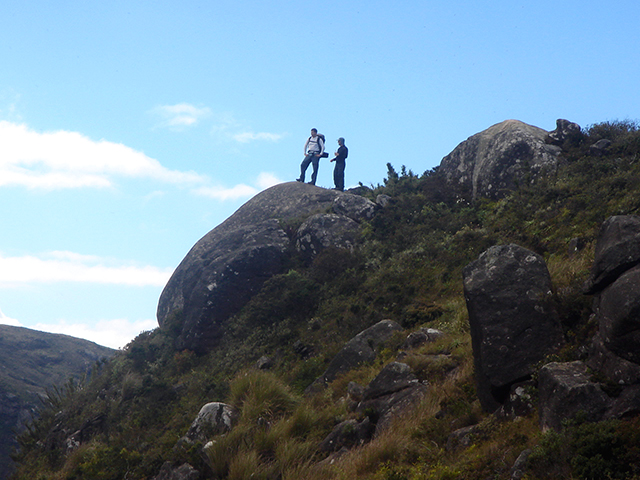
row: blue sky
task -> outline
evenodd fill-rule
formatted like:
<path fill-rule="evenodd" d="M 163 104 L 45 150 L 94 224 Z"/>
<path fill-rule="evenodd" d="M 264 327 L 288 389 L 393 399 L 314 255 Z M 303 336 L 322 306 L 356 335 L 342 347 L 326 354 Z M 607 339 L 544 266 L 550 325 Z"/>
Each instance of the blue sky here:
<path fill-rule="evenodd" d="M 313 126 L 326 135 L 329 152 L 334 152 L 339 135 L 350 149 L 345 184 L 377 185 L 385 179 L 387 162 L 421 173 L 436 166 L 460 141 L 505 119 L 516 119 L 553 131 L 557 117 L 588 125 L 604 121 L 640 118 L 638 83 L 640 76 L 640 4 L 636 1 L 427 1 L 271 2 L 225 1 L 3 1 L 0 22 L 0 322 L 77 336 L 119 349 L 141 331 L 154 328 L 156 303 L 165 282 L 194 243 L 260 190 L 298 176 L 304 142 Z M 332 165 L 325 159 L 319 168 L 318 185 L 332 188 Z"/>

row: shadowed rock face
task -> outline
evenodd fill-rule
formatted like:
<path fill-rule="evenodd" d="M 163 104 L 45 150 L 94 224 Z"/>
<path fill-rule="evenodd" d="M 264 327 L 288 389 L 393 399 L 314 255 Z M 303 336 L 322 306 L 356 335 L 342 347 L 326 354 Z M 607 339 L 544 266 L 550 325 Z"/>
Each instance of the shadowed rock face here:
<path fill-rule="evenodd" d="M 640 216 L 611 216 L 602 225 L 596 245 L 595 256 L 590 278 L 587 284 L 587 293 L 594 294 L 595 317 L 599 326 L 598 332 L 594 338 L 589 366 L 602 372 L 613 381 L 621 385 L 640 384 L 640 314 Z"/>
<path fill-rule="evenodd" d="M 482 197 L 499 198 L 519 184 L 531 182 L 544 175 L 556 171 L 560 147 L 546 143 L 549 132 L 516 120 L 506 120 L 474 135 L 458 145 L 450 154 L 443 158 L 440 169 L 449 182 L 457 184 L 470 193 L 473 199 Z"/>
<path fill-rule="evenodd" d="M 586 286 L 586 294 L 598 293 L 612 283 L 626 271 L 640 264 L 640 217 L 633 215 L 623 215 L 609 217 L 601 227 L 596 246 L 594 262 L 591 270 L 591 274 Z"/>
<path fill-rule="evenodd" d="M 313 255 L 323 248 L 334 246 L 343 248 L 352 246 L 359 220 L 371 218 L 376 206 L 365 198 L 348 193 L 329 190 L 298 182 L 289 182 L 272 187 L 260 193 L 243 205 L 229 218 L 198 241 L 177 268 L 162 293 L 158 303 L 157 318 L 161 328 L 174 330 L 177 335 L 177 348 L 205 351 L 215 345 L 219 339 L 224 322 L 239 311 L 271 276 L 281 273 L 285 263 L 296 243 L 300 249 L 299 233 L 291 231 L 294 224 L 301 223 L 310 216 L 334 211 L 331 217 L 342 230 L 332 230 L 330 222 L 323 222 L 321 230 L 311 228 L 306 223 L 304 233 L 307 238 L 319 238 L 314 244 Z"/>

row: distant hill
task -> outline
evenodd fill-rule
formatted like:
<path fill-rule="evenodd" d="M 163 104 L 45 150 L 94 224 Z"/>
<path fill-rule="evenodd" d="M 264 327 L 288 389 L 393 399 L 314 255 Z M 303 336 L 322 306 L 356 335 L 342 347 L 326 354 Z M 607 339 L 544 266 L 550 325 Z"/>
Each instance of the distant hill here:
<path fill-rule="evenodd" d="M 65 384 L 71 378 L 78 380 L 84 375 L 89 373 L 98 360 L 112 357 L 115 351 L 88 341 L 64 335 L 47 333 L 13 326 L 0 325 L 0 478 L 6 478 L 9 470 L 11 449 L 16 445 L 13 439 L 15 429 L 19 431 L 41 404 L 40 399 L 45 397 L 48 389 Z"/>

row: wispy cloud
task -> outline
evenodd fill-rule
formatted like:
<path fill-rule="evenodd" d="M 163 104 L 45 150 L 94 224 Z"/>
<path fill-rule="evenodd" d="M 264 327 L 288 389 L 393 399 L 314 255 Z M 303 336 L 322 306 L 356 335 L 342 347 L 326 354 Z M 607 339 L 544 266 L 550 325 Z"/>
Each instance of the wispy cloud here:
<path fill-rule="evenodd" d="M 180 104 L 158 106 L 150 110 L 151 114 L 159 118 L 160 122 L 156 127 L 168 128 L 179 131 L 199 124 L 202 120 L 209 119 L 210 133 L 215 137 L 243 144 L 258 141 L 276 142 L 282 139 L 286 134 L 253 131 L 236 118 L 234 114 L 227 112 L 214 112 L 208 107 L 198 107 L 188 103 L 178 103 Z"/>
<path fill-rule="evenodd" d="M 252 141 L 264 141 L 277 142 L 285 136 L 283 134 L 279 134 L 260 132 L 262 133 L 246 132 L 236 134 L 232 135 L 233 139 L 241 143 L 248 143 Z"/>
<path fill-rule="evenodd" d="M 57 251 L 37 256 L 31 255 L 12 257 L 0 255 L 0 286 L 13 286 L 25 284 L 59 282 L 76 282 L 133 286 L 164 286 L 172 273 L 172 269 L 162 269 L 152 266 L 141 266 L 89 255 L 83 255 L 72 252 L 65 252 Z"/>
<path fill-rule="evenodd" d="M 172 184 L 200 184 L 206 182 L 206 178 L 194 172 L 185 172 L 167 169 L 156 160 L 122 144 L 113 143 L 105 140 L 95 141 L 76 132 L 63 131 L 49 132 L 37 132 L 23 125 L 0 120 L 0 186 L 22 186 L 33 189 L 64 189 L 86 187 L 99 188 L 112 186 L 115 177 L 146 178 Z"/>
<path fill-rule="evenodd" d="M 218 186 L 207 186 L 194 189 L 194 193 L 198 195 L 219 200 L 234 200 L 252 196 L 265 189 L 283 182 L 273 174 L 266 172 L 261 172 L 258 176 L 255 182 L 255 186 L 251 186 L 244 184 L 240 184 L 230 188 Z"/>
<path fill-rule="evenodd" d="M 151 110 L 151 113 L 161 118 L 160 127 L 167 127 L 180 129 L 182 128 L 194 126 L 201 120 L 210 116 L 212 111 L 207 107 L 197 107 L 191 104 L 185 103 L 180 103 L 173 105 L 166 105 L 158 106 Z"/>
<path fill-rule="evenodd" d="M 22 96 L 11 89 L 4 89 L 0 91 L 0 116 L 5 119 L 10 119 L 16 121 L 20 121 L 21 117 L 18 107 L 21 97 Z"/>

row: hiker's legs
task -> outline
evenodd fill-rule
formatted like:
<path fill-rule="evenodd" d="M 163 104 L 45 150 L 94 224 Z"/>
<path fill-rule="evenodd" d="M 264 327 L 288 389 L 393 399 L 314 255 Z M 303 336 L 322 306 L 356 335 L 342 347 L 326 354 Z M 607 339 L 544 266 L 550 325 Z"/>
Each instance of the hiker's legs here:
<path fill-rule="evenodd" d="M 336 161 L 333 175 L 334 179 L 335 188 L 341 191 L 345 190 L 344 189 L 344 180 L 345 162 Z"/>
<path fill-rule="evenodd" d="M 313 156 L 311 155 L 306 155 L 301 164 L 301 173 L 299 179 L 298 177 L 298 181 L 304 182 L 305 178 L 305 174 L 307 169 L 309 165 L 312 161 Z"/>
<path fill-rule="evenodd" d="M 315 185 L 317 177 L 318 170 L 320 157 L 314 155 L 311 161 L 313 166 L 313 170 L 311 178 L 311 181 L 308 183 Z"/>

